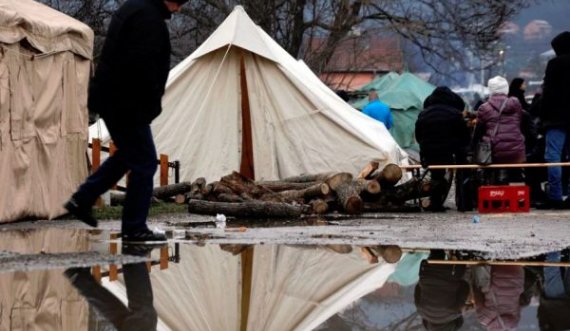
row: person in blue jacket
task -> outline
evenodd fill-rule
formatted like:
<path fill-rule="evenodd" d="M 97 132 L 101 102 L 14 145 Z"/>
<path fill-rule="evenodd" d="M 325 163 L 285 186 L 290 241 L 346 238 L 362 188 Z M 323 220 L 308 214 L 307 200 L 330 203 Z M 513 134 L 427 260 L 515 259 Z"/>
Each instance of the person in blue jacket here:
<path fill-rule="evenodd" d="M 369 104 L 363 108 L 362 112 L 367 115 L 381 122 L 385 125 L 388 130 L 393 126 L 393 118 L 389 106 L 379 100 L 378 96 L 376 91 L 371 91 L 369 94 Z"/>

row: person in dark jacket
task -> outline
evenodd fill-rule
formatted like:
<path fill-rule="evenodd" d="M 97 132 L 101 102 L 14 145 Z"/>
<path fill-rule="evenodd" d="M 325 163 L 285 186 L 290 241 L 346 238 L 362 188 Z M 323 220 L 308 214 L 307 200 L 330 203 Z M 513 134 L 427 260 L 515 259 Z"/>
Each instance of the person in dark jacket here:
<path fill-rule="evenodd" d="M 129 180 L 122 218 L 122 239 L 126 241 L 145 241 L 166 240 L 165 235 L 151 232 L 146 224 L 153 188 L 153 176 L 157 167 L 157 155 L 149 123 L 161 113 L 161 101 L 170 67 L 170 53 L 171 49 L 168 30 L 165 21 L 170 18 L 172 13 L 177 12 L 187 0 L 127 0 L 113 16 L 94 77 L 90 85 L 88 104 L 89 109 L 102 117 L 117 148 L 116 152 L 105 161 L 78 189 L 64 207 L 82 221 L 91 226 L 98 226 L 91 213 L 91 209 L 98 196 L 104 193 L 130 170 Z"/>
<path fill-rule="evenodd" d="M 424 110 L 419 114 L 415 129 L 416 139 L 420 146 L 420 157 L 423 166 L 447 164 L 462 164 L 466 162 L 466 151 L 470 141 L 470 133 L 462 114 L 465 107 L 464 101 L 447 87 L 437 87 L 433 92 L 424 102 Z M 445 179 L 446 172 L 442 170 L 431 171 L 433 188 L 430 200 L 430 210 L 436 211 L 443 210 L 443 203 L 447 194 L 448 185 Z"/>
<path fill-rule="evenodd" d="M 523 78 L 521 78 L 517 77 L 512 80 L 510 85 L 509 88 L 508 96 L 511 97 L 516 97 L 519 101 L 523 109 L 524 110 L 528 112 L 530 108 L 530 106 L 527 102 L 525 98 L 525 95 L 526 85 Z"/>
<path fill-rule="evenodd" d="M 547 65 L 544 79 L 542 100 L 540 117 L 542 124 L 545 129 L 546 144 L 545 153 L 545 158 L 546 162 L 551 163 L 561 162 L 567 154 L 568 131 L 570 126 L 570 32 L 566 31 L 557 36 L 552 40 L 551 44 L 557 56 L 550 60 Z M 548 167 L 548 180 L 549 186 L 548 195 L 550 208 L 568 208 L 569 204 L 564 202 L 562 196 L 562 171 L 560 167 Z"/>
<path fill-rule="evenodd" d="M 431 264 L 426 261 L 422 261 L 419 273 L 419 280 L 414 292 L 414 300 L 417 311 L 421 318 L 424 326 L 427 330 L 434 331 L 452 331 L 459 330 L 464 323 L 463 312 L 469 293 L 469 284 L 465 278 L 466 269 L 466 265 L 445 265 Z M 443 251 L 437 250 L 433 250 L 430 254 L 430 259 L 435 259 L 444 260 L 444 255 Z"/>
<path fill-rule="evenodd" d="M 508 82 L 503 77 L 497 76 L 489 80 L 488 85 L 491 95 L 488 101 L 482 105 L 479 109 L 477 117 L 477 126 L 475 130 L 474 141 L 477 142 L 483 140 L 491 142 L 493 163 L 498 164 L 524 163 L 526 159 L 525 139 L 523 133 L 522 125 L 523 121 L 523 111 L 518 99 L 507 97 L 508 89 Z M 492 172 L 497 178 L 493 180 L 494 184 L 503 184 L 514 181 L 522 181 L 521 170 L 516 168 L 506 171 Z M 502 107 L 502 113 L 500 113 Z"/>

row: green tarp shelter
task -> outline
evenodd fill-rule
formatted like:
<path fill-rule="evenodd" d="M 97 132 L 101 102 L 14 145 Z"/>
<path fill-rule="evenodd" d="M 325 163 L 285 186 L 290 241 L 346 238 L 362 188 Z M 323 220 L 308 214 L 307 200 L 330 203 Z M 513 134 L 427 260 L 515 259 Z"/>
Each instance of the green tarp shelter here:
<path fill-rule="evenodd" d="M 401 75 L 391 72 L 374 80 L 360 89 L 359 92 L 368 92 L 372 90 L 376 90 L 381 101 L 385 103 L 391 108 L 394 119 L 394 126 L 389 130 L 396 141 L 402 148 L 416 150 L 420 150 L 415 138 L 415 123 L 420 112 L 423 108 L 423 103 L 426 97 L 430 95 L 436 87 L 411 73 L 404 73 Z M 362 110 L 368 103 L 368 98 L 367 96 L 351 104 L 356 108 Z"/>

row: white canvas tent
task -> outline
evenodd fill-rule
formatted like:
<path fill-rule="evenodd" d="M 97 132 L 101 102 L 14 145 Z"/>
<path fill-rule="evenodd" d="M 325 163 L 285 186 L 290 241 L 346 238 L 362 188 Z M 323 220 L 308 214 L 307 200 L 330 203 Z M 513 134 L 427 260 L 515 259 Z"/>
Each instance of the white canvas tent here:
<path fill-rule="evenodd" d="M 184 181 L 204 176 L 209 182 L 236 170 L 256 179 L 276 179 L 300 174 L 330 171 L 346 171 L 355 173 L 371 159 L 401 164 L 407 162 L 406 154 L 400 149 L 384 126 L 355 110 L 332 92 L 302 63 L 295 60 L 248 17 L 242 7 L 237 6 L 231 14 L 199 48 L 171 71 L 163 101 L 163 114 L 156 119 L 152 126 L 158 152 L 169 155 L 172 160 L 181 160 L 181 177 Z"/>
<path fill-rule="evenodd" d="M 371 264 L 363 258 L 358 249 L 348 254 L 340 254 L 323 248 L 262 245 L 251 247 L 237 256 L 222 250 L 216 245 L 197 246 L 193 245 L 181 245 L 180 250 L 181 263 L 170 264 L 168 269 L 151 273 L 154 297 L 154 306 L 158 313 L 162 330 L 240 331 L 270 330 L 275 331 L 312 330 L 332 316 L 367 294 L 381 287 L 395 270 L 395 265 L 383 263 Z M 122 292 L 115 284 L 110 289 L 115 293 Z"/>
<path fill-rule="evenodd" d="M 93 43 L 93 33 L 88 26 L 48 7 L 31 0 L 1 0 L 0 5 L 0 184 L 0 223 L 28 216 L 52 218 L 63 212 L 62 204 L 88 173 L 85 159 L 87 132 L 87 90 Z"/>

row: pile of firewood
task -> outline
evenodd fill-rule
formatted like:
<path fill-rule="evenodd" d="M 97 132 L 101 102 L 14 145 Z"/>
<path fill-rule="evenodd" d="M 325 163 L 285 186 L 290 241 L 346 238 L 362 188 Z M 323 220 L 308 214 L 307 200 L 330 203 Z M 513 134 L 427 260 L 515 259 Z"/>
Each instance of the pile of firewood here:
<path fill-rule="evenodd" d="M 413 178 L 399 185 L 395 185 L 401 180 L 403 173 L 401 168 L 394 164 L 388 164 L 380 170 L 378 162 L 373 161 L 368 164 L 355 179 L 351 173 L 327 173 L 302 175 L 275 181 L 253 181 L 235 172 L 222 178 L 218 181 L 209 183 L 203 178 L 199 178 L 192 182 L 187 182 L 156 188 L 153 195 L 159 199 L 175 196 L 176 202 L 188 204 L 189 213 L 214 215 L 219 214 L 242 217 L 283 218 L 294 218 L 314 214 L 320 215 L 337 211 L 348 214 L 359 214 L 365 212 L 397 211 L 408 201 L 429 195 L 430 183 Z M 117 196 L 114 203 L 121 203 Z"/>

